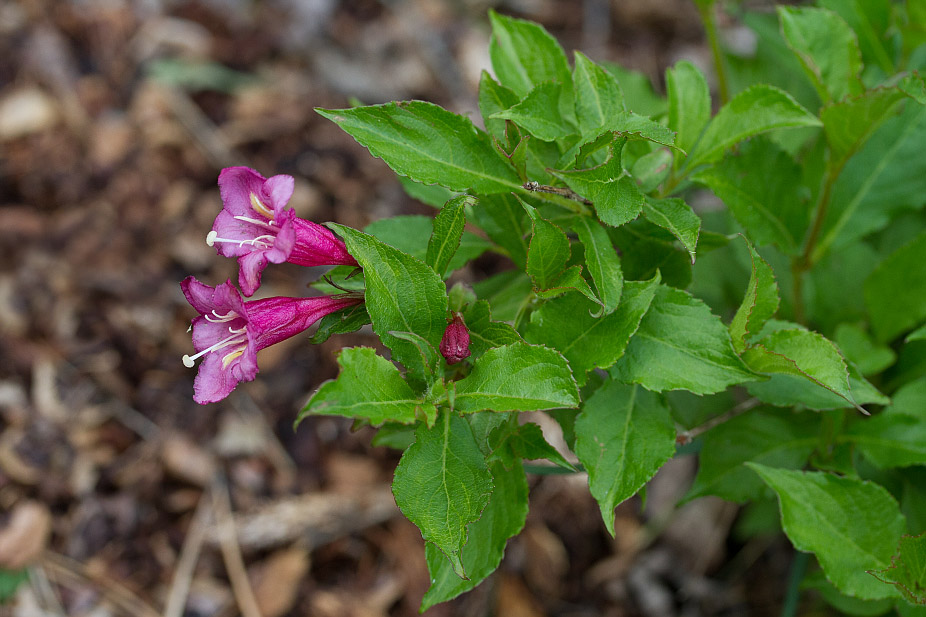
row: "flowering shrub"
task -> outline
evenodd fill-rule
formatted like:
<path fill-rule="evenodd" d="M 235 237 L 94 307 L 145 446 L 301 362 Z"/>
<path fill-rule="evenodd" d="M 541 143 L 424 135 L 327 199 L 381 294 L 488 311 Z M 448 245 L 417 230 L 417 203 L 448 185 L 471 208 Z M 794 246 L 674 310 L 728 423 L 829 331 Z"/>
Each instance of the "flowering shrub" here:
<path fill-rule="evenodd" d="M 182 289 L 199 315 L 193 322 L 194 359 L 203 357 L 193 390 L 198 403 L 218 401 L 257 373 L 255 351 L 318 324 L 315 341 L 371 323 L 391 359 L 366 348 L 346 348 L 339 354 L 340 375 L 319 387 L 300 414 L 338 415 L 378 427 L 376 443 L 405 450 L 392 484 L 397 505 L 422 532 L 431 579 L 423 609 L 471 589 L 498 567 L 507 542 L 525 524 L 528 488 L 523 460 L 543 459 L 567 472 L 584 471 L 608 532 L 614 533 L 614 507 L 641 491 L 662 465 L 678 453 L 699 452 L 700 470 L 686 500 L 706 495 L 757 505 L 777 498 L 782 530 L 805 557 L 795 557 L 794 594 L 801 580 L 846 611 L 914 615 L 926 601 L 926 492 L 926 223 L 921 211 L 926 199 L 926 84 L 914 70 L 926 64 L 926 12 L 918 1 L 900 4 L 821 0 L 822 8 L 779 8 L 777 15 L 745 15 L 759 42 L 751 57 L 724 56 L 717 45 L 712 2 L 698 2 L 715 55 L 718 97 L 696 65 L 682 60 L 666 72 L 666 97 L 658 96 L 638 74 L 576 54 L 573 67 L 556 40 L 536 24 L 492 13 L 491 74 L 483 72 L 478 100 L 485 128 L 428 102 L 413 101 L 320 112 L 394 169 L 411 195 L 439 208 L 435 217 L 399 217 L 375 222 L 364 231 L 303 221 L 286 208 L 294 181 L 241 168 L 224 169 L 219 180 L 224 205 L 207 240 L 220 254 L 239 259 L 241 290 L 253 295 L 268 263 L 337 266 L 315 286 L 327 296 L 244 301 L 229 281 L 214 288 L 189 278 Z M 469 287 L 445 282 L 459 268 L 488 250 L 508 258 L 511 267 Z M 545 409 L 558 421 L 574 457 L 566 457 L 518 414 Z"/>

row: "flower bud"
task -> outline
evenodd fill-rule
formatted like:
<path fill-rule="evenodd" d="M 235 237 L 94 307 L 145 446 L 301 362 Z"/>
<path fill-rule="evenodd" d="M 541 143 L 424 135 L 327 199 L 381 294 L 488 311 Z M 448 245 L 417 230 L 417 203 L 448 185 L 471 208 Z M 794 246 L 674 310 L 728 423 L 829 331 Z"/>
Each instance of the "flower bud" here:
<path fill-rule="evenodd" d="M 455 364 L 470 356 L 469 343 L 470 345 L 470 337 L 466 326 L 460 313 L 456 312 L 453 315 L 453 319 L 446 329 L 440 344 L 440 351 L 448 364 Z"/>

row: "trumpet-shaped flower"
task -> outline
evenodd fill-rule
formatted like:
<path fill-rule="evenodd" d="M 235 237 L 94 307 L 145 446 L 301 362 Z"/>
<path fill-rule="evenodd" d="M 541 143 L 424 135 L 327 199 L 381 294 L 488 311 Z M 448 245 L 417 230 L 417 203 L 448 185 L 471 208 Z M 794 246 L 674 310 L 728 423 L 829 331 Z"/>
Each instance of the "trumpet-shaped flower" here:
<path fill-rule="evenodd" d="M 472 355 L 469 349 L 470 341 L 470 337 L 466 326 L 460 313 L 454 312 L 452 321 L 446 328 L 439 346 L 440 352 L 448 364 L 455 364 Z"/>
<path fill-rule="evenodd" d="M 296 217 L 294 211 L 285 208 L 294 191 L 294 178 L 287 175 L 277 175 L 267 179 L 252 169 L 245 167 L 224 168 L 218 179 L 223 206 L 206 240 L 208 246 L 215 246 L 220 255 L 239 258 L 239 283 L 245 296 L 251 296 L 260 285 L 261 273 L 268 263 L 288 262 L 306 266 L 337 265 L 357 265 L 356 261 L 348 252 L 343 242 L 328 229 L 315 223 Z"/>
<path fill-rule="evenodd" d="M 201 404 L 216 402 L 226 397 L 240 382 L 253 380 L 258 372 L 256 353 L 264 348 L 302 332 L 327 314 L 363 302 L 362 296 L 349 294 L 306 298 L 276 297 L 244 302 L 231 281 L 213 287 L 200 282 L 191 276 L 180 284 L 187 301 L 201 314 L 192 320 L 192 336 L 196 355 L 183 355 L 183 363 L 192 369 L 197 359 L 202 358 L 194 385 L 194 400 Z"/>

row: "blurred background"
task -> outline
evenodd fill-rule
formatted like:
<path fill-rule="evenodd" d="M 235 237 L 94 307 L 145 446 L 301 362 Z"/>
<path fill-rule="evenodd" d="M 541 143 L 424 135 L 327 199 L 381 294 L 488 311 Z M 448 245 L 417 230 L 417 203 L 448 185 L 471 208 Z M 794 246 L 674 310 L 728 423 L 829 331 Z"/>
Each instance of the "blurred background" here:
<path fill-rule="evenodd" d="M 190 273 L 212 285 L 237 276 L 235 261 L 219 257 L 203 241 L 221 205 L 215 179 L 223 166 L 249 165 L 267 176 L 282 173 L 296 176 L 293 204 L 299 217 L 358 226 L 396 214 L 433 212 L 406 195 L 390 170 L 312 109 L 420 97 L 477 119 L 476 92 L 481 69 L 488 69 L 488 8 L 541 22 L 568 50 L 580 49 L 596 60 L 616 61 L 647 76 L 661 93 L 664 68 L 685 57 L 710 72 L 710 56 L 693 2 L 676 0 L 0 0 L 0 571 L 0 593 L 25 578 L 0 615 L 33 616 L 347 616 L 414 615 L 429 583 L 420 533 L 397 512 L 389 488 L 397 454 L 370 444 L 371 430 L 351 432 L 349 421 L 312 417 L 293 430 L 293 420 L 310 393 L 336 373 L 335 354 L 343 345 L 376 345 L 374 337 L 357 332 L 312 347 L 303 335 L 260 353 L 260 376 L 217 405 L 199 406 L 192 401 L 193 371 L 183 367 L 180 356 L 193 350 L 187 328 L 193 314 L 177 284 Z M 668 464 L 650 486 L 645 511 L 637 498 L 619 507 L 616 539 L 607 536 L 583 476 L 531 476 L 531 512 L 524 533 L 511 541 L 501 569 L 474 592 L 428 611 L 427 615 L 582 616 L 763 615 L 777 612 L 789 554 L 778 539 L 735 542 L 736 507 L 708 498 L 675 508 L 694 471 L 691 456 Z M 320 273 L 287 264 L 266 269 L 261 295 L 300 295 Z M 466 273 L 475 281 L 505 264 L 485 256 Z M 722 22 L 730 45 L 742 44 L 736 23 Z"/>

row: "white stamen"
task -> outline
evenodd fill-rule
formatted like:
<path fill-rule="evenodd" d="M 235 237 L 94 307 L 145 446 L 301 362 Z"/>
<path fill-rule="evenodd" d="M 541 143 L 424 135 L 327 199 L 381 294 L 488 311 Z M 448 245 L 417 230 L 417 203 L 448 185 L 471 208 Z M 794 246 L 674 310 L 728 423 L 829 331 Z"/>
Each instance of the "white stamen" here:
<path fill-rule="evenodd" d="M 188 368 L 192 368 L 195 364 L 195 360 L 206 354 L 237 343 L 243 342 L 243 336 L 241 332 L 234 332 L 234 330 L 232 335 L 206 349 L 199 352 L 193 356 L 185 355 L 182 358 L 183 364 Z M 243 327 L 241 331 L 246 330 Z"/>
<path fill-rule="evenodd" d="M 250 202 L 255 211 L 264 216 L 268 219 L 273 219 L 273 212 L 265 205 L 264 205 L 254 193 L 250 193 Z"/>
<path fill-rule="evenodd" d="M 235 216 L 234 218 L 245 222 L 273 229 L 276 225 L 274 220 L 264 221 L 252 218 L 241 216 Z"/>
<path fill-rule="evenodd" d="M 214 318 L 207 315 L 203 315 L 208 322 L 215 323 L 221 323 L 231 321 L 238 318 L 238 314 L 234 311 L 230 311 L 223 315 L 218 314 L 214 309 L 211 314 L 215 317 Z"/>
<path fill-rule="evenodd" d="M 211 231 L 206 238 L 206 242 L 208 246 L 212 246 L 217 242 L 237 243 L 239 247 L 247 244 L 259 249 L 266 249 L 271 247 L 275 239 L 274 235 L 269 234 L 258 236 L 254 238 L 241 240 L 235 239 L 229 239 L 219 238 L 217 232 Z"/>

